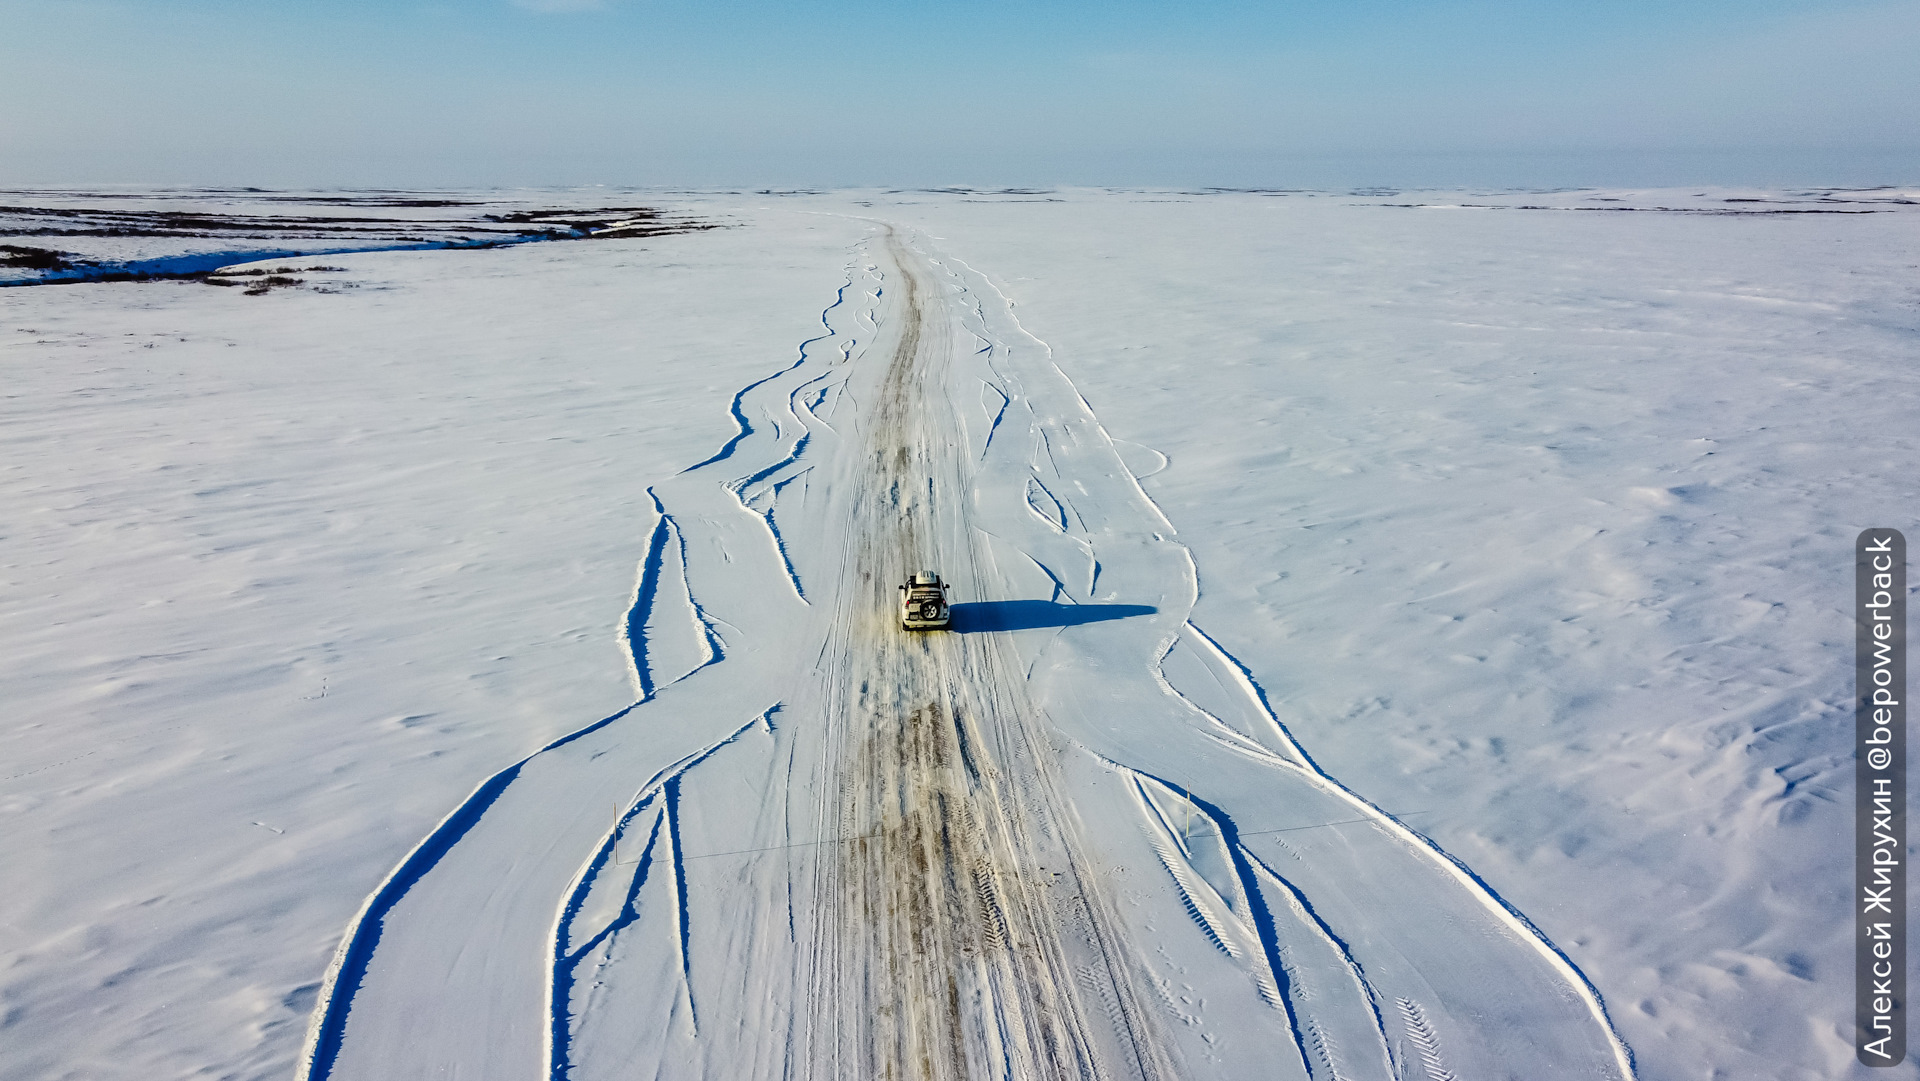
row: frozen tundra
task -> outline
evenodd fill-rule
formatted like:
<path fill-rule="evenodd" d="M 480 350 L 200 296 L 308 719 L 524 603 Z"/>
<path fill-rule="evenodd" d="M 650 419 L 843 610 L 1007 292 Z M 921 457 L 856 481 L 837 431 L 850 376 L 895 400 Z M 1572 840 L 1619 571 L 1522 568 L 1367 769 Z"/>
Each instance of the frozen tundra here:
<path fill-rule="evenodd" d="M 950 623 L 951 615 L 946 595 L 947 587 L 936 573 L 925 571 L 910 575 L 906 583 L 900 586 L 900 616 L 903 629 L 914 630 L 947 628 Z"/>

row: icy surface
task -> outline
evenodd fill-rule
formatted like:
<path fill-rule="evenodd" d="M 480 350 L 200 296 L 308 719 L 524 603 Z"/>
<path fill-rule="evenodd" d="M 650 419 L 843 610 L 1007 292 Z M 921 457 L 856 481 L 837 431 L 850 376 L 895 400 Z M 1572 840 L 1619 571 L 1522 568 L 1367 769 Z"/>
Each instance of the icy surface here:
<path fill-rule="evenodd" d="M 450 1065 L 473 1076 L 855 1076 L 914 1061 L 930 1076 L 1545 1077 L 1640 1076 L 1860 1076 L 1849 1046 L 1849 542 L 1866 525 L 1912 528 L 1920 325 L 1914 192 L 1559 192 L 1555 193 L 896 193 L 635 197 L 737 227 L 642 240 L 332 256 L 334 293 L 303 286 L 252 297 L 187 281 L 38 287 L 1 293 L 0 531 L 6 574 L 0 854 L 18 884 L 0 903 L 0 1077 L 421 1076 Z M 956 585 L 954 634 L 910 638 L 887 623 L 893 580 L 932 561 Z M 919 858 L 954 873 L 901 876 Z"/>

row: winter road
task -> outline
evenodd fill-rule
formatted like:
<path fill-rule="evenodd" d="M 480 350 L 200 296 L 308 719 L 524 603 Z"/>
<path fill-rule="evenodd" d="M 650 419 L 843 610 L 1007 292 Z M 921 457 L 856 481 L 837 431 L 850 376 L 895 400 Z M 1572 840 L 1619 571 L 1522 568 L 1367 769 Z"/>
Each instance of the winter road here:
<path fill-rule="evenodd" d="M 1199 572 L 1079 395 L 989 280 L 908 233 L 880 227 L 855 244 L 846 285 L 792 365 L 741 391 L 732 405 L 739 433 L 711 458 L 653 486 L 657 511 L 624 629 L 637 701 L 489 777 L 370 897 L 345 936 L 312 1020 L 304 1078 L 671 1078 L 1278 1078 L 1631 1077 L 1631 1062 L 1594 990 L 1561 952 L 1469 870 L 1326 774 L 1296 745 L 1244 668 L 1189 620 Z M 923 567 L 954 583 L 955 631 L 913 635 L 892 618 L 894 584 Z"/>

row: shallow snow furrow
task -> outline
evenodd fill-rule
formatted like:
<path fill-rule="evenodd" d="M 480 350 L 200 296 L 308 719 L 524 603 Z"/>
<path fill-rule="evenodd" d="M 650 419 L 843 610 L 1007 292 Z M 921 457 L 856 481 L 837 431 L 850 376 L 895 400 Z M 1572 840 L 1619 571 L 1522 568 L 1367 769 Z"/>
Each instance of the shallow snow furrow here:
<path fill-rule="evenodd" d="M 1057 514 L 1059 529 L 1063 532 L 1085 534 L 1089 532 L 1087 523 L 1071 499 L 1063 499 L 1039 478 L 1043 470 L 1061 480 L 1069 480 L 1068 474 L 1063 473 L 1055 457 L 1053 446 L 1056 431 L 1051 425 L 1036 424 L 1034 429 L 1038 442 L 1038 449 L 1032 464 L 1035 484 Z M 1034 510 L 1045 520 L 1053 516 L 1035 504 Z M 1059 433 L 1071 438 L 1070 428 Z"/>
<path fill-rule="evenodd" d="M 716 742 L 665 767 L 643 784 L 576 876 L 555 914 L 548 960 L 546 1046 L 547 1071 L 552 1081 L 565 1081 L 573 1067 L 571 1059 L 572 1032 L 576 1019 L 573 1000 L 578 968 L 597 949 L 621 933 L 639 917 L 639 894 L 651 879 L 660 845 L 666 845 L 663 864 L 673 890 L 673 922 L 681 978 L 692 1025 L 698 1026 L 687 940 L 690 930 L 684 856 L 679 832 L 679 786 L 686 773 L 756 728 L 771 728 L 770 718 L 780 707 L 777 702 Z M 616 916 L 582 939 L 574 924 L 585 917 L 599 882 L 610 866 L 619 866 L 619 844 L 634 821 L 643 819 L 648 823 L 646 844 L 620 897 Z"/>
<path fill-rule="evenodd" d="M 979 454 L 982 458 L 990 451 L 994 437 L 998 432 L 1005 417 L 1007 408 L 1011 400 L 1007 393 L 992 381 L 982 379 L 981 384 L 981 404 L 988 421 L 988 429 L 982 441 Z M 989 352 L 992 348 L 990 344 L 984 352 Z"/>
<path fill-rule="evenodd" d="M 332 1076 L 356 997 L 381 938 L 386 917 L 407 895 L 474 828 L 535 758 L 596 732 L 624 718 L 636 708 L 636 703 L 556 740 L 485 780 L 417 845 L 366 900 L 348 928 L 324 976 L 297 1069 L 298 1081 L 322 1081 Z"/>
<path fill-rule="evenodd" d="M 1068 527 L 1066 511 L 1060 502 L 1038 477 L 1029 477 L 1027 489 L 1027 506 L 1048 526 L 1064 533 Z"/>
<path fill-rule="evenodd" d="M 1020 553 L 1049 580 L 1052 587 L 1052 595 L 1048 598 L 1050 602 L 1058 602 L 1062 596 L 1072 600 L 1070 592 L 1058 576 L 1044 563 L 1025 552 Z"/>
<path fill-rule="evenodd" d="M 628 659 L 629 677 L 641 702 L 651 699 L 660 687 L 674 683 L 720 658 L 719 637 L 693 597 L 686 568 L 684 536 L 650 488 L 657 520 L 637 572 L 633 597 L 620 634 Z"/>
<path fill-rule="evenodd" d="M 666 786 L 666 833 L 669 844 L 669 864 L 676 903 L 673 910 L 680 974 L 693 1036 L 699 1036 L 699 1012 L 693 984 L 693 974 L 689 940 L 691 934 L 687 878 L 679 826 L 679 791 L 681 779 L 677 774 Z"/>
<path fill-rule="evenodd" d="M 663 518 L 667 523 L 679 555 L 680 580 L 686 591 L 686 600 L 697 628 L 703 654 L 693 668 L 675 678 L 674 683 L 700 669 L 725 659 L 724 641 L 720 635 L 716 625 L 718 621 L 710 616 L 693 592 L 691 580 L 686 571 L 687 562 L 686 539 L 673 517 L 663 512 Z"/>
<path fill-rule="evenodd" d="M 1626 1078 L 1634 1077 L 1632 1054 L 1613 1026 L 1598 993 L 1582 971 L 1528 919 L 1479 876 L 1457 858 L 1317 768 L 1310 766 L 1304 775 L 1312 778 L 1316 784 L 1368 817 L 1372 823 L 1445 872 L 1466 889 L 1474 901 L 1553 967 L 1592 1017 L 1608 1035 L 1615 1064 Z"/>
<path fill-rule="evenodd" d="M 1241 753 L 1270 758 L 1277 758 L 1273 751 L 1228 724 L 1220 717 L 1186 695 L 1168 677 L 1163 666 L 1171 652 L 1180 641 L 1179 635 L 1165 637 L 1161 649 L 1148 670 L 1157 685 L 1166 694 L 1177 701 L 1186 709 L 1198 714 L 1215 731 L 1208 733 L 1211 737 Z"/>
<path fill-rule="evenodd" d="M 1319 952 L 1329 963 L 1318 967 L 1331 968 L 1309 982 L 1305 963 L 1284 966 L 1300 1000 L 1317 999 L 1325 1006 L 1345 999 L 1349 1026 L 1364 1028 L 1365 1042 L 1379 1051 L 1386 1076 L 1395 1076 L 1393 1058 L 1377 991 L 1367 976 L 1349 944 L 1333 931 L 1314 909 L 1305 895 L 1290 881 L 1278 873 L 1255 852 L 1243 844 L 1237 846 L 1238 856 L 1252 869 L 1255 881 L 1271 884 L 1277 894 L 1285 900 L 1294 918 L 1293 925 L 1305 932 L 1299 952 L 1284 947 L 1281 954 L 1291 953 L 1300 958 L 1310 950 Z M 1357 1023 L 1351 1017 L 1362 1015 Z"/>
<path fill-rule="evenodd" d="M 637 915 L 637 898 L 641 885 L 649 878 L 660 838 L 662 815 L 656 814 L 646 817 L 645 841 L 635 859 L 623 863 L 618 857 L 620 841 L 626 837 L 627 829 L 641 812 L 657 809 L 651 797 L 626 818 L 582 878 L 580 887 L 563 908 L 556 943 L 556 958 L 570 969 L 605 941 L 631 923 Z M 621 888 L 610 918 L 590 921 L 598 926 L 580 926 L 590 920 L 586 913 L 604 878 L 618 880 L 621 876 L 610 868 L 634 867 Z M 575 937 L 584 932 L 591 932 L 576 944 Z M 555 995 L 556 1002 L 565 1002 L 564 996 Z M 555 1016 L 564 1020 L 564 1011 L 557 1011 Z"/>
<path fill-rule="evenodd" d="M 297 1075 L 300 1080 L 330 1078 L 354 997 L 380 936 L 384 917 L 406 893 L 470 828 L 517 775 L 525 760 L 487 779 L 412 851 L 367 900 L 353 921 L 325 975 Z"/>
<path fill-rule="evenodd" d="M 737 498 L 744 504 L 751 498 L 746 490 L 758 488 L 797 463 L 807 448 L 811 433 L 802 432 L 795 439 L 781 458 L 764 467 L 727 485 Z"/>
<path fill-rule="evenodd" d="M 752 497 L 742 496 L 741 486 L 727 486 L 741 508 L 756 516 L 763 523 L 790 585 L 798 599 L 805 603 L 811 604 L 800 576 L 795 566 L 786 539 L 775 518 L 775 508 L 784 489 L 793 482 L 802 478 L 811 467 L 802 468 L 767 485 Z"/>
<path fill-rule="evenodd" d="M 688 467 L 682 472 L 689 472 L 730 458 L 740 442 L 754 433 L 755 428 L 739 405 L 748 393 L 798 368 L 805 363 L 806 358 L 804 354 L 787 368 L 745 388 L 736 394 L 730 407 L 730 412 L 735 422 L 737 431 L 714 455 Z"/>
<path fill-rule="evenodd" d="M 637 571 L 634 591 L 623 626 L 622 643 L 628 656 L 630 680 L 639 699 L 643 701 L 652 697 L 654 684 L 653 669 L 648 657 L 646 626 L 657 597 L 663 562 L 667 551 L 669 523 L 657 499 L 653 497 L 657 519 Z"/>
<path fill-rule="evenodd" d="M 681 473 L 688 473 L 730 458 L 741 442 L 751 435 L 755 430 L 743 406 L 750 394 L 805 365 L 810 358 L 810 350 L 818 343 L 835 337 L 837 333 L 831 324 L 830 318 L 833 312 L 845 303 L 847 290 L 855 283 L 854 271 L 849 267 L 847 282 L 837 290 L 835 302 L 822 311 L 821 322 L 826 333 L 800 343 L 797 357 L 789 366 L 744 387 L 732 397 L 729 408 L 737 430 L 715 454 L 684 469 Z"/>
<path fill-rule="evenodd" d="M 834 432 L 832 426 L 820 413 L 821 406 L 836 390 L 840 381 L 831 373 L 824 373 L 794 389 L 789 400 L 796 414 L 804 414 L 803 423 L 809 422 L 819 424 L 830 432 Z M 853 342 L 847 341 L 842 348 L 851 348 Z M 806 396 L 811 390 L 811 398 Z"/>
<path fill-rule="evenodd" d="M 1307 1032 L 1301 1028 L 1302 1017 L 1311 1019 L 1308 1001 L 1317 996 L 1302 984 L 1298 970 L 1287 963 L 1286 950 L 1279 946 L 1271 921 L 1266 919 L 1256 883 L 1236 892 L 1251 918 L 1244 920 L 1233 913 L 1234 903 L 1217 892 L 1205 876 L 1194 868 L 1185 838 L 1170 833 L 1171 824 L 1158 808 L 1153 816 L 1159 832 L 1151 846 L 1174 884 L 1190 917 L 1200 926 L 1209 941 L 1222 953 L 1233 959 L 1252 984 L 1261 1002 L 1284 1015 L 1297 1053 L 1309 1073 L 1313 1073 Z M 1333 1009 L 1338 1003 L 1321 1003 L 1320 1009 Z M 1208 819 L 1201 828 L 1215 824 Z"/>
<path fill-rule="evenodd" d="M 1281 741 L 1285 752 L 1301 764 L 1318 771 L 1317 766 L 1301 747 L 1274 712 L 1265 692 L 1253 678 L 1249 669 L 1196 624 L 1189 619 L 1184 626 L 1198 642 L 1203 653 L 1215 661 L 1218 670 L 1228 673 L 1234 684 L 1257 711 L 1272 726 L 1272 735 Z"/>
<path fill-rule="evenodd" d="M 1282 985 L 1289 986 L 1277 930 L 1267 910 L 1254 870 L 1232 836 L 1232 826 L 1218 812 L 1181 791 L 1177 795 L 1188 811 L 1176 824 L 1161 803 L 1175 798 L 1175 791 L 1159 780 L 1128 770 L 1137 800 L 1156 833 L 1151 843 L 1164 869 L 1176 884 L 1190 915 L 1202 924 L 1213 944 L 1239 962 L 1267 1005 L 1293 1013 Z M 1227 877 L 1218 881 L 1198 868 L 1192 841 L 1216 842 L 1230 861 L 1222 871 Z"/>

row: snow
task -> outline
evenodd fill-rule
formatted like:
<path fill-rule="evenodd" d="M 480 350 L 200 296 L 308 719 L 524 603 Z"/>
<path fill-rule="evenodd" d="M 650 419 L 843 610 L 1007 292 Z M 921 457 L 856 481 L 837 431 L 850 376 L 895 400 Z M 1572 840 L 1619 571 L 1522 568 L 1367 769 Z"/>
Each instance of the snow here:
<path fill-rule="evenodd" d="M 328 284 L 250 296 L 193 282 L 103 283 L 6 291 L 0 516 L 6 587 L 1 857 L 27 887 L 0 898 L 0 1077 L 397 1077 L 456 1063 L 482 1076 L 857 1072 L 943 1032 L 965 1047 L 931 1073 L 1047 1072 L 1050 1031 L 1105 1073 L 1193 1077 L 1619 1076 L 1628 1048 L 1639 1076 L 1851 1077 L 1850 848 L 1851 538 L 1916 506 L 1916 193 L 1692 191 L 1537 193 L 898 192 L 632 195 L 732 227 L 695 234 L 506 248 L 327 255 Z M 848 836 L 894 837 L 972 868 L 982 901 L 905 974 L 864 967 L 902 949 L 896 858 Z M 919 556 L 955 584 L 956 633 L 911 642 L 887 625 L 894 573 Z M 931 767 L 949 738 L 979 739 L 1001 772 L 970 779 Z M 935 804 L 969 806 L 968 837 L 930 842 L 916 817 Z M 875 468 L 904 469 L 928 489 L 882 515 Z M 953 1021 L 875 1009 L 953 994 L 924 980 L 954 971 Z M 932 358 L 910 394 L 888 380 L 900 356 Z M 895 439 L 913 467 L 868 464 Z"/>
<path fill-rule="evenodd" d="M 1848 546 L 1870 524 L 1910 528 L 1915 498 L 1915 218 L 1896 214 L 1785 217 L 1487 212 L 1461 217 L 1305 200 L 1236 200 L 1231 232 L 1208 199 L 1038 231 L 1039 209 L 1007 206 L 932 219 L 962 253 L 1014 279 L 1024 323 L 1055 346 L 1110 430 L 1168 454 L 1171 466 L 1143 482 L 1196 554 L 1202 593 L 1193 618 L 1249 664 L 1296 736 L 1335 777 L 1409 818 L 1549 933 L 1599 986 L 1647 1076 L 1840 1076 L 1848 1074 L 1850 820 Z M 1750 193 L 1614 193 L 1630 205 L 1697 206 Z M 1599 205 L 1584 193 L 1445 201 Z M 1141 278 L 1123 293 L 1087 267 L 1106 264 Z M 1884 206 L 1793 201 L 1787 208 Z"/>
<path fill-rule="evenodd" d="M 615 635 L 653 519 L 645 485 L 710 452 L 731 430 L 719 401 L 790 356 L 842 274 L 843 237 L 805 219 L 786 228 L 596 247 L 333 257 L 362 287 L 336 296 L 286 290 L 255 298 L 190 282 L 46 287 L 6 292 L 5 543 L 6 855 L 14 883 L 5 900 L 6 1018 L 0 1073 L 10 1077 L 186 1076 L 210 1065 L 234 1075 L 286 1077 L 298 1052 L 316 986 L 349 918 L 388 870 L 483 776 L 632 699 Z M 778 271 L 743 280 L 735 272 L 756 262 Z"/>

